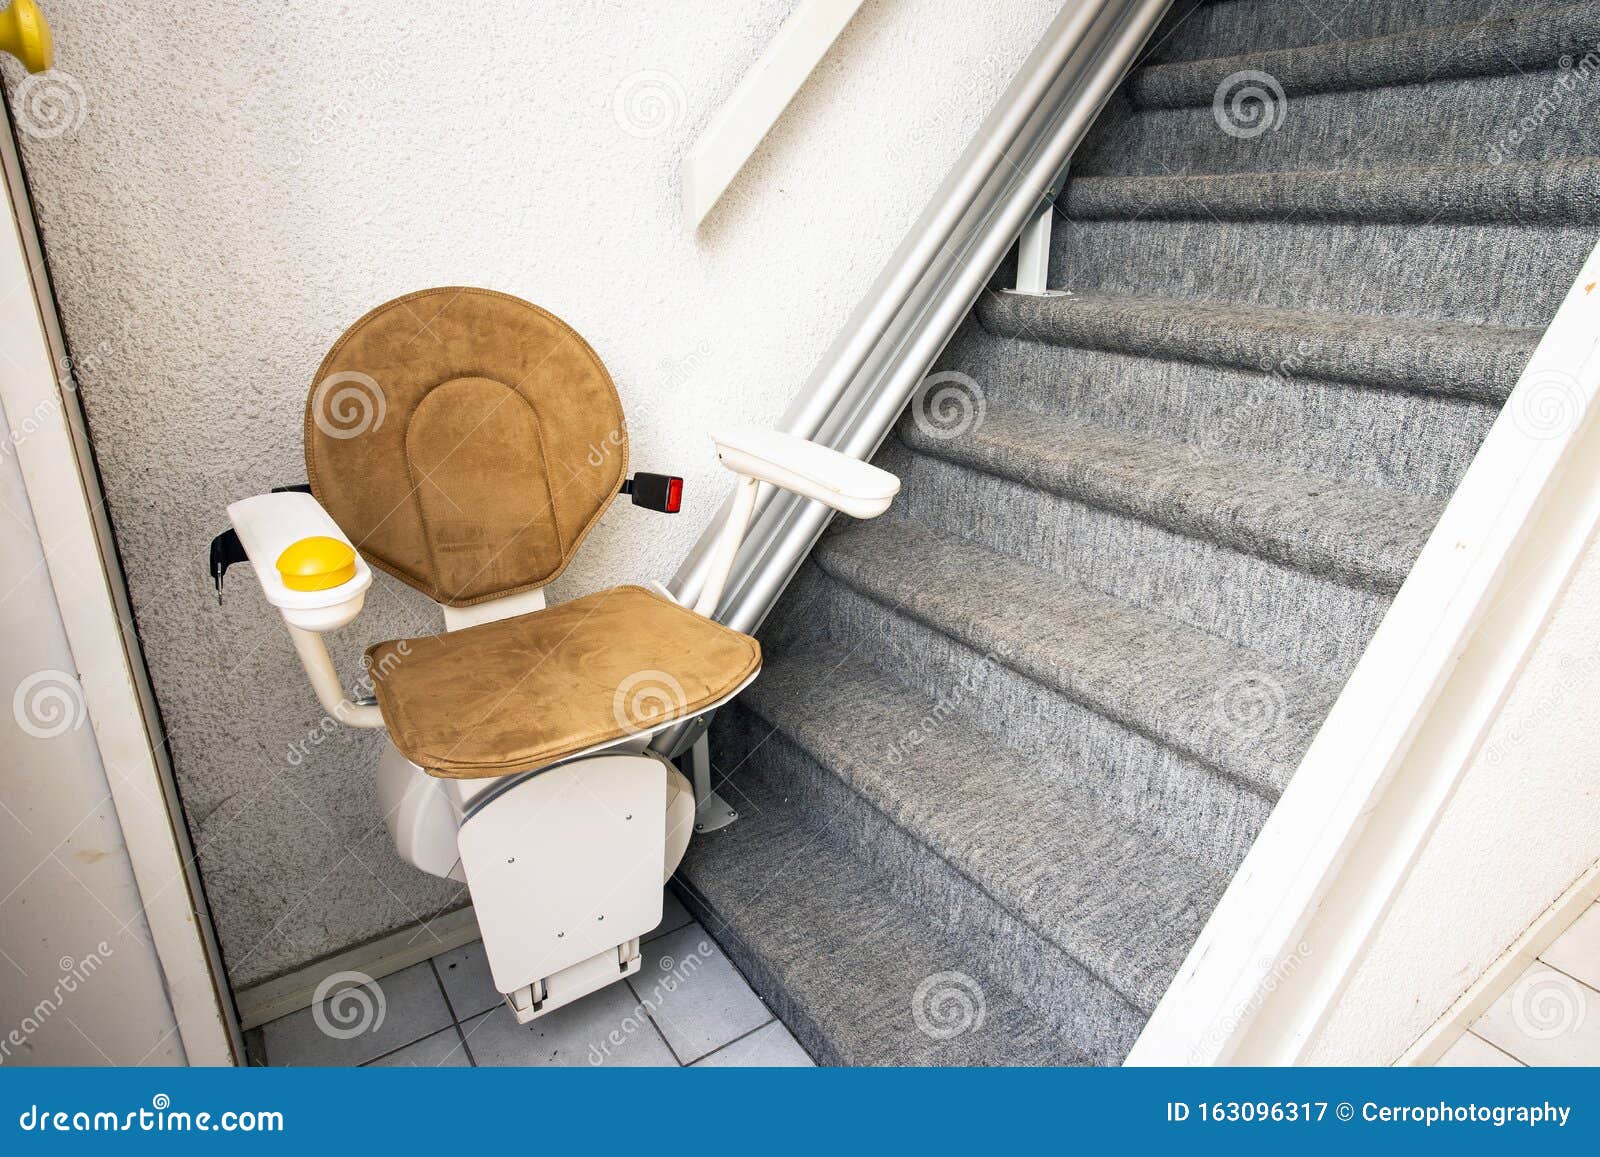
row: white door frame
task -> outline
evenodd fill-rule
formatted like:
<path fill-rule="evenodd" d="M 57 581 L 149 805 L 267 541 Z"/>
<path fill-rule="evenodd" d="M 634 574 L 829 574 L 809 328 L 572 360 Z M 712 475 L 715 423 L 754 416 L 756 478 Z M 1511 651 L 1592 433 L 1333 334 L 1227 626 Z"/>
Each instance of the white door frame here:
<path fill-rule="evenodd" d="M 8 353 L 0 377 L 0 397 L 13 426 L 27 431 L 13 446 L 30 503 L 134 875 L 187 1059 L 191 1065 L 231 1065 L 242 1061 L 242 1045 L 218 947 L 200 885 L 129 604 L 54 303 L 9 118 L 0 115 L 0 159 L 6 204 L 0 219 L 0 344 Z"/>

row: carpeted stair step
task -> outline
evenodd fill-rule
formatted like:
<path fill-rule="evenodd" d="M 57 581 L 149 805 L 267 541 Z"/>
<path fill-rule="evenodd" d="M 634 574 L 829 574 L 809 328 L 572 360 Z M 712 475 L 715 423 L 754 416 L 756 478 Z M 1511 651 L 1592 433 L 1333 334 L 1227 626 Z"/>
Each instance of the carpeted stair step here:
<path fill-rule="evenodd" d="M 1479 32 L 1471 39 L 1470 65 L 1436 77 L 1405 53 L 1404 37 L 1370 41 L 1384 60 L 1352 70 L 1350 45 L 1324 44 L 1273 54 L 1258 54 L 1138 68 L 1074 156 L 1073 172 L 1079 176 L 1178 175 L 1197 173 L 1365 170 L 1436 165 L 1535 162 L 1591 156 L 1593 101 L 1588 91 L 1600 21 L 1593 4 L 1533 9 L 1495 27 L 1514 26 L 1518 32 L 1516 57 L 1504 55 Z M 1455 28 L 1424 34 L 1441 52 L 1455 52 Z"/>
<path fill-rule="evenodd" d="M 1361 489 L 1311 475 L 1265 470 L 1258 464 L 1201 455 L 1184 445 L 1123 434 L 1045 414 L 989 407 L 984 419 L 954 438 L 907 419 L 899 427 L 901 438 L 914 450 L 1161 525 L 1179 533 L 1209 539 L 1237 550 L 1388 595 L 1397 590 L 1438 519 L 1443 503 L 1412 495 Z"/>
<path fill-rule="evenodd" d="M 1065 223 L 1052 237 L 1052 285 L 1077 292 L 1103 295 L 1225 300 L 1243 305 L 1444 321 L 1513 328 L 1546 326 L 1594 242 L 1594 226 L 1464 225 L 1283 221 L 1088 220 Z M 1526 287 L 1517 293 L 1506 293 L 1507 283 Z"/>
<path fill-rule="evenodd" d="M 721 725 L 745 732 L 714 737 L 720 750 L 746 752 L 729 790 L 744 791 L 741 776 L 766 776 L 798 799 L 805 812 L 832 815 L 832 825 L 943 927 L 959 930 L 963 942 L 985 946 L 992 972 L 1068 1032 L 1073 1045 L 1098 1061 L 1113 1058 L 1128 1048 L 1220 895 L 1225 875 L 1184 854 L 1024 754 L 1006 749 L 966 707 L 959 687 L 938 698 L 910 690 L 851 652 L 820 643 L 786 646 Z M 688 876 L 701 888 L 696 868 Z"/>
<path fill-rule="evenodd" d="M 1376 318 L 1370 330 L 1355 316 L 1240 307 L 1233 303 L 1082 295 L 1041 297 L 988 293 L 940 357 L 939 369 L 967 374 L 990 406 L 1024 409 L 1185 445 L 1201 454 L 1244 460 L 1369 488 L 1397 490 L 1439 500 L 1452 492 L 1498 412 L 1498 402 L 1479 399 L 1509 389 L 1533 340 L 1521 331 Z"/>
<path fill-rule="evenodd" d="M 823 639 L 841 654 L 869 639 L 873 658 L 914 691 L 948 708 L 954 705 L 982 718 L 986 731 L 1028 756 L 1061 787 L 1084 793 L 1121 813 L 1132 826 L 1151 832 L 1169 846 L 1226 875 L 1237 868 L 1273 806 L 1273 798 L 1247 782 L 1224 773 L 1191 754 L 1140 731 L 1007 665 L 1014 659 L 1010 650 L 979 650 L 843 581 L 815 562 L 805 567 L 790 589 L 797 609 L 804 608 L 807 645 Z M 1192 728 L 1271 730 L 1280 723 L 1284 696 L 1269 676 L 1251 675 L 1217 689 Z"/>
<path fill-rule="evenodd" d="M 1524 8 L 1512 13 L 1441 27 L 1424 28 L 1368 39 L 1349 40 L 1199 60 L 1152 64 L 1136 71 L 1127 89 L 1136 106 L 1154 108 L 1211 107 L 1217 89 L 1230 77 L 1245 71 L 1265 72 L 1275 78 L 1287 97 L 1398 85 L 1418 85 L 1554 67 L 1563 56 L 1577 59 L 1600 43 L 1600 9 L 1588 3 Z"/>
<path fill-rule="evenodd" d="M 1136 219 L 1243 221 L 1268 218 L 1279 221 L 1349 221 L 1370 223 L 1600 225 L 1600 160 L 1583 158 L 1535 163 L 1437 165 L 1380 169 L 1086 177 L 1070 182 L 1060 206 L 1070 220 L 1113 220 Z"/>
<path fill-rule="evenodd" d="M 679 894 L 814 1058 L 835 1065 L 1077 1065 L 1085 1062 L 1057 1030 L 988 974 L 974 949 L 936 927 L 830 829 L 830 816 L 805 808 L 755 775 L 741 776 L 740 819 L 729 827 L 697 836 L 677 877 Z"/>
<path fill-rule="evenodd" d="M 1063 495 L 945 457 L 915 452 L 897 437 L 887 441 L 874 460 L 903 479 L 902 490 L 895 503 L 898 515 L 1019 558 L 1083 586 L 1244 646 L 1291 655 L 1300 667 L 1323 670 L 1330 677 L 1346 677 L 1389 606 L 1390 596 L 1293 567 L 1072 496 Z"/>
<path fill-rule="evenodd" d="M 993 655 L 1003 666 L 1134 731 L 1190 755 L 1270 801 L 1277 799 L 1339 691 L 1340 683 L 1268 655 L 1230 643 L 1073 584 L 1053 574 L 965 540 L 938 534 L 901 517 L 843 526 L 822 543 L 814 557 L 827 573 L 899 613 L 954 639 L 973 651 L 972 666 Z M 1232 698 L 1262 698 L 1260 717 L 1246 718 Z M 1003 709 L 985 694 L 978 700 L 986 717 L 997 718 Z"/>
<path fill-rule="evenodd" d="M 1225 301 L 1074 293 L 1070 296 L 1048 297 L 985 293 L 976 312 L 985 329 L 997 335 L 1029 341 L 1254 370 L 1287 366 L 1292 375 L 1348 384 L 1457 397 L 1500 405 L 1510 392 L 1541 336 L 1540 329 L 1458 324 L 1379 315 L 1357 315 L 1243 305 Z"/>

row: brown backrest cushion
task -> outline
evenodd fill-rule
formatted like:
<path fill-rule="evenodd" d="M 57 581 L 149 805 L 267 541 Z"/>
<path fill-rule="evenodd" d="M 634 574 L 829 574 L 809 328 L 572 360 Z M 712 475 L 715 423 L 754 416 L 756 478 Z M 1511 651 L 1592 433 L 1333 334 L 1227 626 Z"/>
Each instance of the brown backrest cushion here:
<path fill-rule="evenodd" d="M 352 325 L 329 352 L 318 372 L 306 407 L 305 440 L 308 476 L 315 495 L 368 561 L 447 605 L 462 606 L 545 585 L 558 576 L 619 489 L 627 467 L 627 444 L 621 404 L 609 374 L 588 344 L 555 316 L 513 296 L 481 289 L 448 287 L 416 292 L 379 306 Z"/>

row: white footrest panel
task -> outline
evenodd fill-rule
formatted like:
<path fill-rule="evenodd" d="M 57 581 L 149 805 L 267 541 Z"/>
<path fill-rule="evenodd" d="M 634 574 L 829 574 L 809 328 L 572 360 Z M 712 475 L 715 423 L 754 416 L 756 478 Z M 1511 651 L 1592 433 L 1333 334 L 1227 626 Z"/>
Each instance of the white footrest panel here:
<path fill-rule="evenodd" d="M 651 755 L 599 755 L 547 770 L 502 793 L 465 821 L 458 837 L 461 857 L 496 988 L 507 995 L 545 987 L 547 994 L 528 1001 L 527 1017 L 514 1000 L 519 1019 L 532 1019 L 532 1004 L 549 1011 L 558 986 L 570 992 L 586 983 L 589 972 L 577 967 L 609 953 L 609 979 L 584 988 L 580 995 L 627 974 L 617 950 L 659 925 L 662 914 L 662 880 L 668 765 Z M 563 981 L 558 975 L 569 968 L 575 972 Z"/>

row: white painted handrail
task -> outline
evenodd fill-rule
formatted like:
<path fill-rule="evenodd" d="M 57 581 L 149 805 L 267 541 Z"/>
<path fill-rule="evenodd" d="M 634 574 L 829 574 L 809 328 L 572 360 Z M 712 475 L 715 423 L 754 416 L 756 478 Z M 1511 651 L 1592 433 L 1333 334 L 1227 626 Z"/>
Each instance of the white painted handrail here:
<path fill-rule="evenodd" d="M 1587 261 L 1293 779 L 1129 1056 L 1129 1064 L 1290 1064 L 1305 1060 L 1492 723 L 1600 520 L 1600 418 L 1595 405 L 1600 382 L 1600 256 L 1598 246 Z"/>
<path fill-rule="evenodd" d="M 799 89 L 861 6 L 862 0 L 801 0 L 765 51 L 712 118 L 684 159 L 681 178 L 683 207 L 692 227 L 699 225 L 772 128 Z"/>

